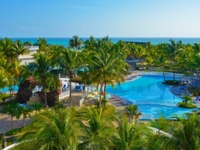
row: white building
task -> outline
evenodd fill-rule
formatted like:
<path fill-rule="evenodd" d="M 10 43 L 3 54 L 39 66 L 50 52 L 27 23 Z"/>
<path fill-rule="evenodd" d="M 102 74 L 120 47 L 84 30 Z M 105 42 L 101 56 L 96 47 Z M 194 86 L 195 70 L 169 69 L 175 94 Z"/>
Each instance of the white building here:
<path fill-rule="evenodd" d="M 34 60 L 32 54 L 36 53 L 36 52 L 39 48 L 39 46 L 26 46 L 26 48 L 28 48 L 30 52 L 29 54 L 21 55 L 20 54 L 19 59 L 20 65 L 26 65 L 32 62 L 34 62 Z"/>

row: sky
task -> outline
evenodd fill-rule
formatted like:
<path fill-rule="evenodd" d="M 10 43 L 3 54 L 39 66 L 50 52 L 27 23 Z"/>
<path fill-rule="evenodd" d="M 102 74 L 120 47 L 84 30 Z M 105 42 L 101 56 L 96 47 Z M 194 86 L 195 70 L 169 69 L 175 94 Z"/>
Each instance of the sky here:
<path fill-rule="evenodd" d="M 200 0 L 0 0 L 0 37 L 56 37 L 70 37 L 77 35 L 80 37 L 87 37 L 91 36 L 98 37 L 104 37 L 108 35 L 110 37 L 200 37 Z"/>

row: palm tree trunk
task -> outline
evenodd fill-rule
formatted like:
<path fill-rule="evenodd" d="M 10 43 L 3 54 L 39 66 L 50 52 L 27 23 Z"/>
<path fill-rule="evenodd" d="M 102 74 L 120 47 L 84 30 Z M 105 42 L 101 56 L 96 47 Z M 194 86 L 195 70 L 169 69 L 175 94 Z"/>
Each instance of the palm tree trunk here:
<path fill-rule="evenodd" d="M 101 108 L 101 105 L 102 101 L 101 103 L 102 99 L 102 89 L 103 85 L 101 83 L 100 85 L 100 97 L 99 104 L 99 108 Z"/>
<path fill-rule="evenodd" d="M 106 99 L 106 82 L 104 85 L 104 99 Z"/>
<path fill-rule="evenodd" d="M 13 131 L 13 116 L 11 114 L 11 127 Z"/>
<path fill-rule="evenodd" d="M 45 107 L 49 107 L 48 106 L 46 94 L 45 84 L 44 86 L 43 84 L 44 93 L 45 105 Z"/>
<path fill-rule="evenodd" d="M 25 117 L 23 115 L 23 127 L 25 127 Z"/>
<path fill-rule="evenodd" d="M 70 85 L 70 106 L 72 106 L 72 102 L 71 95 L 71 76 L 69 81 Z"/>

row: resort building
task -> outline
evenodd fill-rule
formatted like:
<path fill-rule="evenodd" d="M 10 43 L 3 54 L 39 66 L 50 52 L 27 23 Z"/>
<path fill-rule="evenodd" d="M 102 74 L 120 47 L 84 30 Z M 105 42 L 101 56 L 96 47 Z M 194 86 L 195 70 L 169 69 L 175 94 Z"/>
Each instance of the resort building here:
<path fill-rule="evenodd" d="M 30 52 L 29 54 L 21 55 L 20 54 L 19 59 L 20 65 L 26 65 L 32 62 L 34 62 L 34 60 L 32 54 L 36 53 L 36 52 L 39 48 L 39 46 L 26 46 L 26 48 L 28 48 Z"/>

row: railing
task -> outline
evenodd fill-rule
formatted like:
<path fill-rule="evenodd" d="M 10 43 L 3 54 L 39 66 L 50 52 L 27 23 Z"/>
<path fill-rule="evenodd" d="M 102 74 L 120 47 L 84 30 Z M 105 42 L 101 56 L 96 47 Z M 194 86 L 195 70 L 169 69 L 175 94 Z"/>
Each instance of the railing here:
<path fill-rule="evenodd" d="M 68 94 L 70 93 L 68 89 L 67 91 L 63 92 L 59 95 L 59 100 L 64 98 L 70 95 Z"/>
<path fill-rule="evenodd" d="M 177 105 L 177 103 L 175 102 L 162 101 L 154 100 L 136 100 L 136 103 L 134 104 L 139 105 L 158 105 L 167 106 L 176 107 Z"/>
<path fill-rule="evenodd" d="M 158 75 L 163 76 L 163 72 L 150 72 L 140 71 L 140 75 Z M 169 72 L 164 72 L 165 76 L 173 76 L 173 73 Z M 184 75 L 183 74 L 175 73 L 175 77 L 183 77 Z"/>
<path fill-rule="evenodd" d="M 140 118 L 140 120 L 153 120 L 154 122 L 155 118 L 152 114 L 142 114 Z"/>

